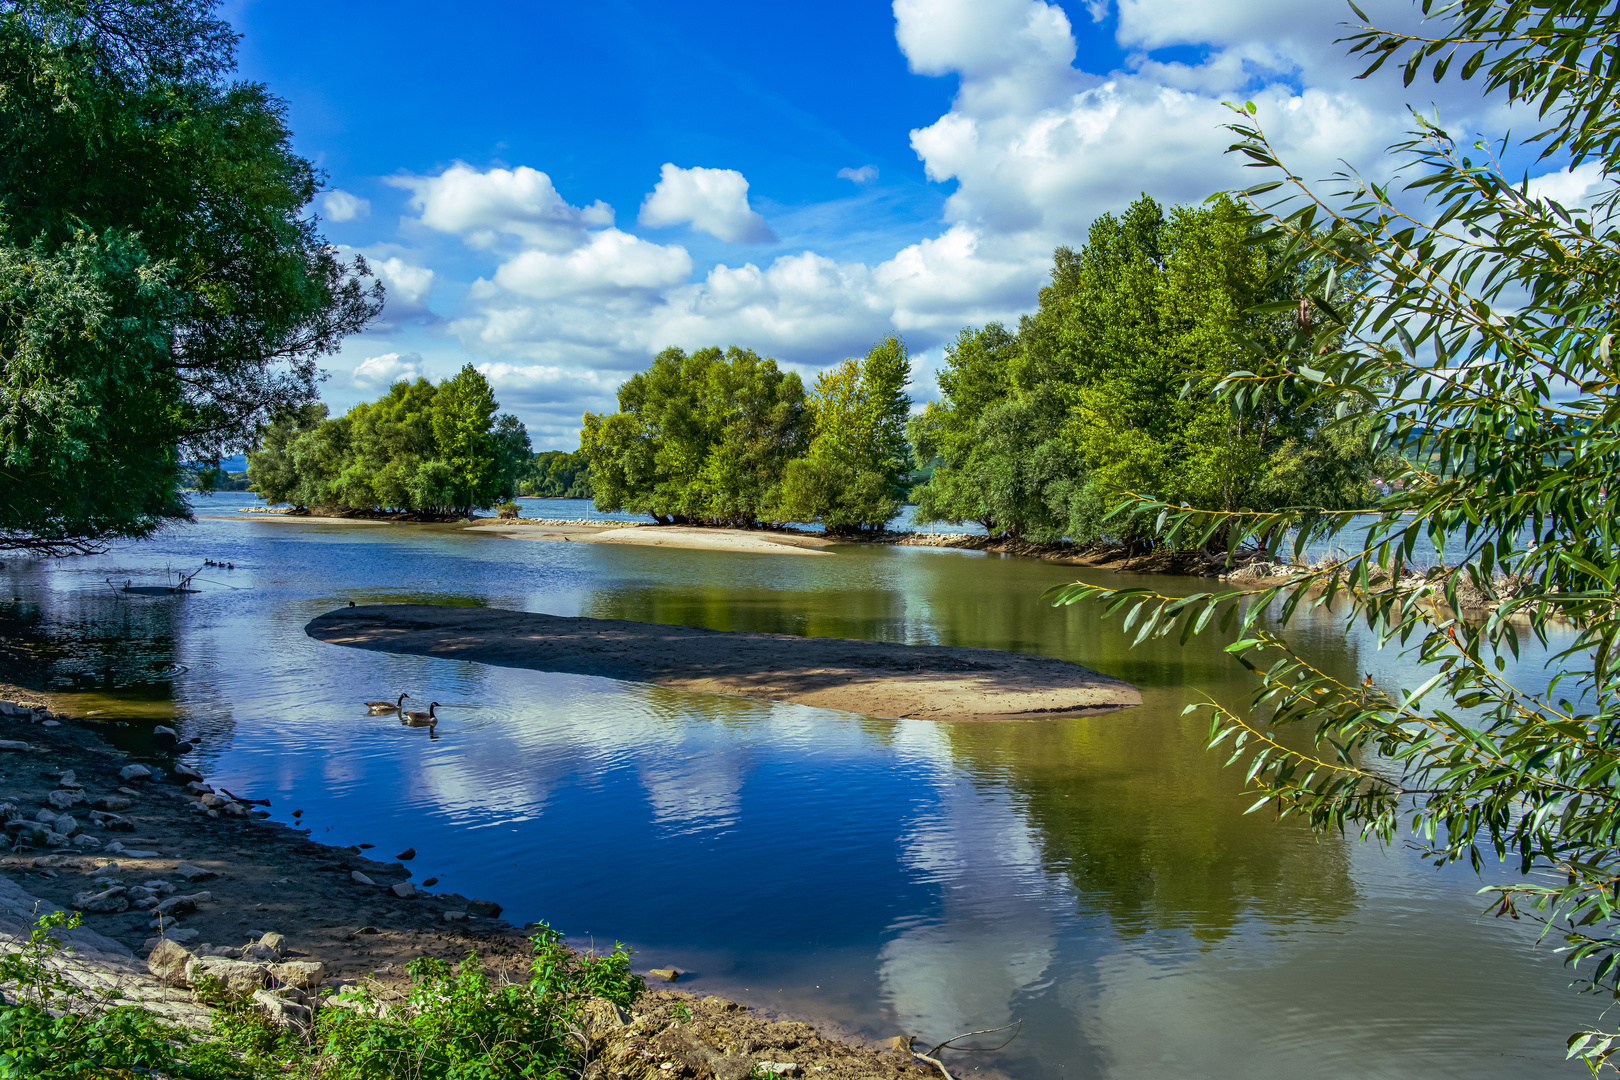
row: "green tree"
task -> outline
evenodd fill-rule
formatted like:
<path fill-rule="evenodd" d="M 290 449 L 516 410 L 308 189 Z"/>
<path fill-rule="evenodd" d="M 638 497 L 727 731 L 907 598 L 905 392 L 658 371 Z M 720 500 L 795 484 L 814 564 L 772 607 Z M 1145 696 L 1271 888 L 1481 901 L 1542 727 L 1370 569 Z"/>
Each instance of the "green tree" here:
<path fill-rule="evenodd" d="M 1620 10 L 1564 0 L 1533 5 L 1461 0 L 1435 13 L 1421 38 L 1362 25 L 1348 39 L 1373 72 L 1393 59 L 1409 83 L 1421 73 L 1474 77 L 1548 124 L 1525 141 L 1463 147 L 1438 121 L 1418 116 L 1412 138 L 1393 151 L 1411 168 L 1403 191 L 1344 175 L 1327 195 L 1289 171 L 1248 104 L 1233 127 L 1237 150 L 1274 177 L 1243 194 L 1255 205 L 1253 246 L 1283 252 L 1271 280 L 1298 279 L 1299 292 L 1259 306 L 1256 315 L 1296 316 L 1290 339 L 1213 388 L 1218 403 L 1251 417 L 1280 393 L 1346 412 L 1371 411 L 1374 434 L 1407 454 L 1398 489 L 1361 516 L 1308 500 L 1262 513 L 1138 497 L 1123 504 L 1172 543 L 1200 542 L 1219 534 L 1300 558 L 1333 542 L 1349 552 L 1299 569 L 1283 587 L 1169 598 L 1146 590 L 1070 586 L 1058 599 L 1108 598 L 1141 639 L 1238 619 L 1241 633 L 1228 650 L 1256 675 L 1253 712 L 1212 706 L 1212 742 L 1230 744 L 1254 781 L 1255 806 L 1386 841 L 1409 834 L 1435 862 L 1499 866 L 1497 912 L 1542 922 L 1588 986 L 1614 992 L 1620 957 L 1615 884 L 1620 878 L 1620 651 L 1620 554 L 1609 503 L 1620 464 L 1614 335 L 1619 316 L 1620 234 L 1609 211 L 1620 197 L 1620 112 L 1612 87 L 1620 62 Z M 1402 643 L 1421 668 L 1408 684 L 1344 678 L 1310 665 L 1279 630 L 1303 604 L 1339 604 L 1386 643 Z M 1538 145 L 1557 163 L 1594 161 L 1605 179 L 1596 212 L 1536 195 L 1500 163 Z M 1553 677 L 1545 689 L 1508 682 L 1502 658 L 1527 636 L 1548 652 Z M 1620 1046 L 1617 1036 L 1583 1031 L 1569 1045 L 1597 1073 Z M 1411 567 L 1421 544 L 1457 551 L 1449 566 Z M 1556 646 L 1547 634 L 1555 619 L 1573 628 Z M 1355 303 L 1337 292 L 1349 280 Z"/>
<path fill-rule="evenodd" d="M 474 506 L 490 506 L 502 481 L 499 449 L 493 435 L 493 420 L 498 406 L 488 381 L 470 364 L 465 364 L 458 374 L 439 385 L 432 410 L 432 427 L 439 459 L 448 467 L 454 498 L 452 505 L 470 515 Z"/>
<path fill-rule="evenodd" d="M 848 359 L 818 376 L 809 401 L 813 435 L 806 454 L 787 463 L 773 515 L 781 520 L 820 521 L 831 534 L 881 530 L 898 510 L 912 456 L 905 435 L 911 401 L 905 389 L 910 380 L 909 353 L 897 334 L 877 341 L 863 360 Z"/>
<path fill-rule="evenodd" d="M 497 419 L 491 436 L 497 458 L 499 478 L 495 498 L 508 501 L 517 496 L 528 479 L 534 464 L 532 445 L 525 426 L 514 414 L 502 414 Z"/>
<path fill-rule="evenodd" d="M 227 82 L 236 38 L 208 0 L 5 0 L 0 6 L 0 258 L 6 282 L 0 302 L 0 548 L 59 553 L 90 550 L 109 538 L 142 536 L 190 511 L 175 494 L 185 462 L 210 462 L 246 443 L 275 410 L 313 401 L 318 359 L 380 310 L 381 288 L 367 288 L 364 261 L 342 265 L 305 212 L 319 181 L 310 163 L 292 152 L 282 104 L 259 85 Z"/>
<path fill-rule="evenodd" d="M 770 502 L 789 460 L 804 450 L 809 424 L 802 383 L 795 373 L 780 371 L 775 361 L 734 346 L 724 352 L 711 346 L 688 355 L 677 347 L 660 352 L 649 369 L 632 376 L 618 391 L 619 412 L 607 415 L 584 414 L 580 450 L 590 459 L 590 483 L 599 510 L 626 509 L 649 514 L 661 523 L 704 521 L 746 525 L 756 521 Z"/>

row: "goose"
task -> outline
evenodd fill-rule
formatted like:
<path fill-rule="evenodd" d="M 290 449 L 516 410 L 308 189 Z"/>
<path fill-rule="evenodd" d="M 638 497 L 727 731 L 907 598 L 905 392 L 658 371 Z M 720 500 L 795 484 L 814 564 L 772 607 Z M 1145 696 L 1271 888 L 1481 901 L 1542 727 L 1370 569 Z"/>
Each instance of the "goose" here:
<path fill-rule="evenodd" d="M 364 703 L 371 713 L 377 713 L 398 712 L 402 710 L 402 701 L 410 695 L 402 693 L 396 702 L 392 703 L 385 701 L 368 701 Z"/>
<path fill-rule="evenodd" d="M 436 708 L 439 703 L 435 701 L 430 704 L 430 708 L 428 712 L 414 711 L 401 711 L 402 722 L 413 726 L 432 725 L 436 724 Z"/>

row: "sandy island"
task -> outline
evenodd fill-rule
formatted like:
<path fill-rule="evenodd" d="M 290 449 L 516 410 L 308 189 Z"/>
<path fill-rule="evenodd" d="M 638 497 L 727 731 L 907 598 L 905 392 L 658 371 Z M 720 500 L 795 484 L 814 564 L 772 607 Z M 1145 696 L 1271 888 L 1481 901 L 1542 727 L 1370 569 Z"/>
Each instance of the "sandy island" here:
<path fill-rule="evenodd" d="M 823 555 L 827 553 L 816 549 L 833 546 L 837 541 L 822 536 L 751 530 L 677 526 L 607 525 L 602 526 L 541 522 L 518 524 L 508 521 L 472 526 L 477 531 L 516 539 L 660 547 L 754 553 Z"/>
<path fill-rule="evenodd" d="M 687 690 L 790 702 L 875 716 L 955 721 L 1014 720 L 1088 715 L 1140 704 L 1141 694 L 1126 682 L 1062 660 L 982 648 L 907 645 L 859 640 L 724 631 L 618 620 L 564 617 L 499 609 L 400 604 L 341 608 L 310 621 L 305 632 L 320 641 L 374 650 L 443 657 L 527 669 L 614 678 Z"/>

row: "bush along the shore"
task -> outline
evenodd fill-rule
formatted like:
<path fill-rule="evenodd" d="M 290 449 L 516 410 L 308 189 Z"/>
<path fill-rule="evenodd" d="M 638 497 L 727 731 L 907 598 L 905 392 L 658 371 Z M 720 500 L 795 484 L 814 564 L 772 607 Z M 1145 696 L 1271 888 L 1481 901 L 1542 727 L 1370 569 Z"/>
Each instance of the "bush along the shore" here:
<path fill-rule="evenodd" d="M 247 453 L 249 486 L 268 502 L 336 508 L 347 512 L 387 510 L 435 516 L 463 516 L 515 495 L 532 465 L 530 441 L 522 424 L 513 414 L 496 415 L 499 406 L 485 377 L 468 364 L 457 375 L 436 385 L 424 378 L 394 383 L 379 401 L 359 404 L 342 417 L 331 418 L 324 403 L 283 412 L 262 432 L 257 449 Z"/>
<path fill-rule="evenodd" d="M 190 1031 L 139 1005 L 118 1004 L 115 993 L 75 983 L 58 963 L 62 945 L 52 931 L 77 928 L 81 917 L 55 911 L 42 917 L 17 951 L 0 954 L 0 982 L 6 989 L 0 1008 L 0 1077 L 36 1080 L 151 1075 L 204 1080 L 299 1078 L 314 1080 L 545 1080 L 579 1076 L 587 1063 L 589 1011 L 629 1008 L 646 990 L 643 980 L 631 972 L 629 952 L 621 945 L 605 955 L 581 954 L 564 945 L 561 933 L 542 923 L 530 939 L 535 953 L 526 982 L 496 982 L 475 952 L 457 965 L 424 956 L 406 967 L 413 984 L 402 1000 L 385 1000 L 362 983 L 322 997 L 289 986 L 251 996 L 231 992 L 215 980 L 199 979 L 193 990 L 215 1010 L 207 1032 Z M 288 1007 L 268 1016 L 261 997 L 283 999 Z"/>

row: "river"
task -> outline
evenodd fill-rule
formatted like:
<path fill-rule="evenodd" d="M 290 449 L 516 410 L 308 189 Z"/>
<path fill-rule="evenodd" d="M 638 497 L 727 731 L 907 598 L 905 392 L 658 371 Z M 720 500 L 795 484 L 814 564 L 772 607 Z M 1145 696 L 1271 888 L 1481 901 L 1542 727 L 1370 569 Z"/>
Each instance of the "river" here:
<path fill-rule="evenodd" d="M 1208 582 L 1124 577 L 1014 557 L 943 549 L 843 546 L 826 556 L 764 555 L 508 540 L 433 526 L 323 525 L 232 516 L 252 496 L 224 494 L 198 500 L 199 521 L 95 557 L 52 562 L 0 559 L 0 678 L 73 694 L 70 711 L 129 722 L 114 737 L 134 747 L 160 718 L 202 743 L 188 758 L 217 785 L 271 800 L 278 821 L 300 808 L 317 841 L 419 850 L 412 868 L 444 889 L 500 901 L 513 922 L 546 918 L 579 943 L 628 942 L 640 967 L 673 965 L 691 972 L 681 984 L 883 1038 L 904 1031 L 924 1042 L 1022 1019 L 1022 1033 L 994 1062 L 1017 1076 L 1118 1078 L 1523 1077 L 1585 1075 L 1562 1059 L 1563 1038 L 1598 1019 L 1603 1002 L 1570 991 L 1568 973 L 1528 927 L 1484 917 L 1475 874 L 1429 867 L 1414 852 L 1323 836 L 1245 809 L 1242 777 L 1202 747 L 1207 721 L 1181 715 L 1191 700 L 1244 701 L 1247 687 L 1214 640 L 1152 642 L 1135 650 L 1090 607 L 1049 608 L 1041 590 L 1077 576 L 1194 591 Z M 1108 717 L 982 725 L 901 721 L 320 644 L 302 633 L 308 619 L 349 601 L 465 604 L 745 630 L 994 647 L 1066 658 L 1120 676 L 1142 688 L 1144 705 Z M 1319 612 L 1291 631 L 1303 650 L 1344 676 L 1399 674 L 1404 661 Z M 401 692 L 441 703 L 436 739 L 357 705 Z M 199 574 L 194 595 L 135 597 L 105 583 L 158 584 L 208 558 L 236 566 Z M 1511 674 L 1545 681 L 1531 655 Z"/>

